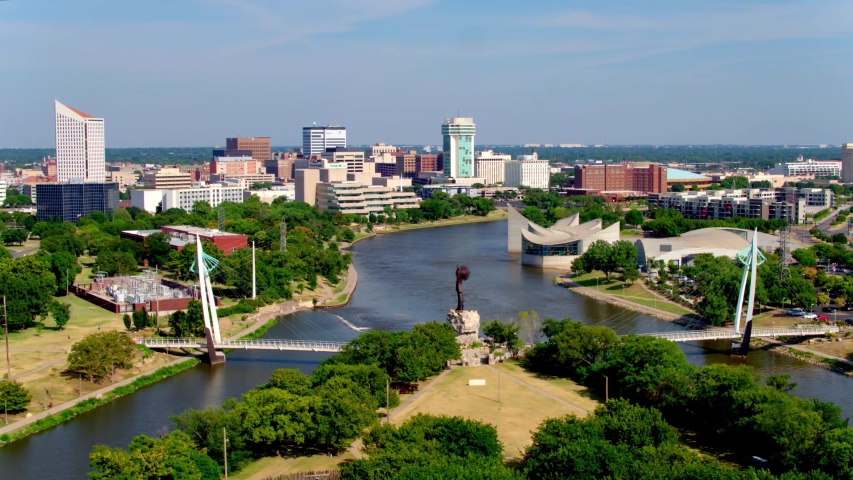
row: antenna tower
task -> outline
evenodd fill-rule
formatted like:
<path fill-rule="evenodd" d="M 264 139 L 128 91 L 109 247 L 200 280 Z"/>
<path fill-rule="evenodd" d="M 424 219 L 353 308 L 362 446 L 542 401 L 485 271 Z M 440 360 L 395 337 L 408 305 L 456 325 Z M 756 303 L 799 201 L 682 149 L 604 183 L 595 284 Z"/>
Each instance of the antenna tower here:
<path fill-rule="evenodd" d="M 789 262 L 788 261 L 789 256 L 788 252 L 790 248 L 788 241 L 790 233 L 790 224 L 784 228 L 780 230 L 780 260 L 779 279 L 780 283 L 790 276 Z"/>
<path fill-rule="evenodd" d="M 280 223 L 280 251 L 285 252 L 287 251 L 286 238 L 286 221 L 284 217 L 283 217 Z"/>

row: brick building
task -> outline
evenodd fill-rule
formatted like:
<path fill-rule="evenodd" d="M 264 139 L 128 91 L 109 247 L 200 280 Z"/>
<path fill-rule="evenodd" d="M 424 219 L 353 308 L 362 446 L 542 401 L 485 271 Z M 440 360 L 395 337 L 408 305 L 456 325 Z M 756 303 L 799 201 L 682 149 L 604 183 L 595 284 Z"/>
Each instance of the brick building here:
<path fill-rule="evenodd" d="M 226 255 L 229 255 L 235 251 L 248 245 L 248 238 L 246 235 L 205 228 L 183 225 L 178 226 L 164 226 L 157 230 L 131 230 L 119 232 L 122 238 L 127 238 L 143 242 L 147 236 L 161 231 L 170 237 L 170 243 L 171 247 L 179 251 L 188 244 L 195 242 L 195 236 L 199 235 L 202 240 L 206 240 L 213 243 L 216 247 Z"/>
<path fill-rule="evenodd" d="M 574 189 L 594 189 L 604 191 L 634 191 L 646 193 L 658 193 L 665 192 L 667 188 L 667 168 L 654 163 L 646 164 L 594 165 L 576 165 L 574 172 Z"/>
<path fill-rule="evenodd" d="M 270 137 L 240 137 L 236 138 L 226 138 L 226 150 L 250 150 L 252 158 L 259 162 L 263 162 L 272 158 L 271 153 L 271 148 Z"/>

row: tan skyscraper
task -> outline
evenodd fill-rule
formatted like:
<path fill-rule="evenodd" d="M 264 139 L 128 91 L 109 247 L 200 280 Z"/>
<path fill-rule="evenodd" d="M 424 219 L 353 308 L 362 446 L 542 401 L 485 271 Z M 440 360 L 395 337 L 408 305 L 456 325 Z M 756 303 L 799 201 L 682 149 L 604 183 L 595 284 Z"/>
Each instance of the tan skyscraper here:
<path fill-rule="evenodd" d="M 104 119 L 94 117 L 55 101 L 56 173 L 59 182 L 67 182 L 71 180 L 78 180 L 88 182 L 105 182 L 105 174 Z"/>
<path fill-rule="evenodd" d="M 842 144 L 842 160 L 841 179 L 843 183 L 853 183 L 853 143 Z"/>
<path fill-rule="evenodd" d="M 264 170 L 264 162 L 271 159 L 271 144 L 270 137 L 240 137 L 236 138 L 226 138 L 226 150 L 250 150 L 252 153 L 252 158 L 256 163 L 255 172 L 260 172 Z"/>

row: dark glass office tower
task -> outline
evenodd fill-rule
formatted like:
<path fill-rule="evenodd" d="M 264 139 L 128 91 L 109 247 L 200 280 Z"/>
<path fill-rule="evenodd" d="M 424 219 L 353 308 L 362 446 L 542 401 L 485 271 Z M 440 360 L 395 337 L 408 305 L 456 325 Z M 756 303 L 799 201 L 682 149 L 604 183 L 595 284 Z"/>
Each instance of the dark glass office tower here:
<path fill-rule="evenodd" d="M 49 183 L 36 185 L 37 213 L 36 217 L 37 221 L 45 221 L 58 220 L 76 223 L 82 217 L 91 215 L 92 211 L 99 211 L 109 216 L 118 208 L 119 198 L 118 183 L 114 182 L 104 183 L 84 183 Z"/>

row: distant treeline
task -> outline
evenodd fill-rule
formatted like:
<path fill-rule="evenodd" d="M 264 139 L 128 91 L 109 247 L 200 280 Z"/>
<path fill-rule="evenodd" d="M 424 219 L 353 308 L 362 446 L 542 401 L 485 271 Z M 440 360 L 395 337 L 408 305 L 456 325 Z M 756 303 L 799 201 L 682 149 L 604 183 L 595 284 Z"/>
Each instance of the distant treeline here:
<path fill-rule="evenodd" d="M 785 148 L 781 146 L 614 146 L 581 148 L 536 147 L 540 158 L 552 161 L 573 163 L 577 160 L 592 159 L 610 161 L 632 160 L 639 161 L 689 163 L 737 163 L 762 170 L 780 162 L 795 161 L 801 154 L 804 158 L 825 159 L 841 159 L 840 147 L 822 148 Z M 138 148 L 106 148 L 106 162 L 181 164 L 197 162 L 210 159 L 213 146 L 203 147 Z M 16 166 L 40 161 L 43 157 L 56 154 L 54 148 L 35 149 L 0 149 L 0 161 Z M 530 153 L 532 147 L 478 145 L 477 149 L 490 149 L 513 156 Z M 292 146 L 273 146 L 272 151 L 285 151 L 297 148 Z"/>

